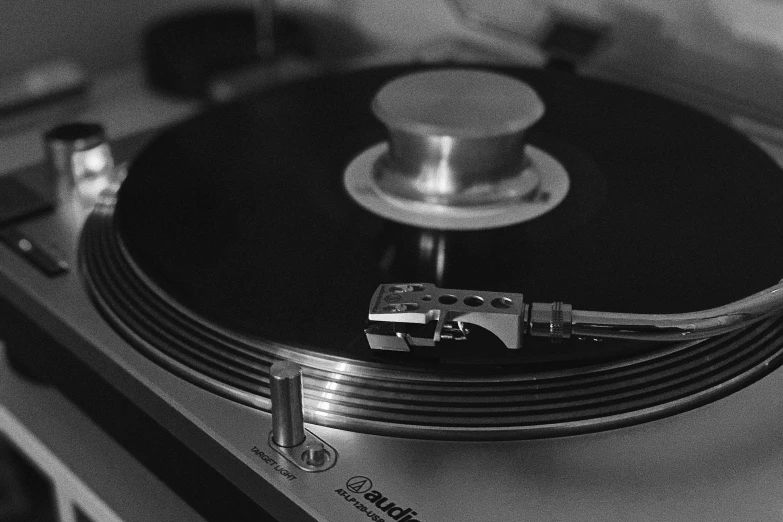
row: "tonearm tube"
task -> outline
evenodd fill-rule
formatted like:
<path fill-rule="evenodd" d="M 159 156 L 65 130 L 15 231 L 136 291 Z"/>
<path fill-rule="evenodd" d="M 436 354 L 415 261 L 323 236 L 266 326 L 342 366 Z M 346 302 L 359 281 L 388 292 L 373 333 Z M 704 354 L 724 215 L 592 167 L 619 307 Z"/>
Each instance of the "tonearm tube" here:
<path fill-rule="evenodd" d="M 556 343 L 574 337 L 600 339 L 604 338 L 671 342 L 703 339 L 731 332 L 773 315 L 783 313 L 783 280 L 776 285 L 730 304 L 702 311 L 674 314 L 639 314 L 575 310 L 571 305 L 560 302 L 550 303 L 525 303 L 522 294 L 443 289 L 428 283 L 381 284 L 374 293 L 368 318 L 375 323 L 365 330 L 371 347 L 375 349 L 409 351 L 411 346 L 433 346 L 442 339 L 463 340 L 469 338 L 469 325 L 478 325 L 492 332 L 510 349 L 521 349 L 524 336 L 545 337 Z"/>

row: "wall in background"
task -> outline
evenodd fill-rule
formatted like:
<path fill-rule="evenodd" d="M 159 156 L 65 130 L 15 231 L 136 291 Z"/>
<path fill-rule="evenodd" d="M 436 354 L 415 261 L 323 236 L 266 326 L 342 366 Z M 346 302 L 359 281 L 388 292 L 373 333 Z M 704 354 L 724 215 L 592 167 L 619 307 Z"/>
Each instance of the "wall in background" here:
<path fill-rule="evenodd" d="M 470 25 L 458 16 L 456 6 L 498 24 L 533 37 L 546 26 L 554 9 L 610 22 L 614 31 L 612 46 L 594 62 L 599 76 L 622 79 L 656 90 L 647 80 L 671 78 L 705 90 L 742 97 L 742 103 L 761 104 L 760 112 L 775 112 L 783 123 L 783 92 L 778 88 L 783 82 L 783 0 L 276 0 L 280 9 L 307 14 L 309 26 L 316 31 L 315 44 L 330 57 L 359 54 L 380 47 L 411 46 L 449 34 L 468 34 Z M 0 73 L 61 57 L 73 58 L 93 72 L 108 69 L 139 59 L 143 29 L 152 21 L 175 12 L 207 6 L 250 5 L 249 0 L 0 0 Z M 341 29 L 347 22 L 358 28 L 352 32 Z"/>
<path fill-rule="evenodd" d="M 764 47 L 773 52 L 783 53 L 783 1 L 779 0 L 454 0 L 469 10 L 479 13 L 494 24 L 523 33 L 532 34 L 547 23 L 553 13 L 567 13 L 611 23 L 622 37 L 628 31 L 629 38 L 641 39 L 642 35 L 637 32 L 640 23 L 647 25 L 646 37 L 653 30 L 659 40 L 666 39 L 690 50 L 740 60 L 747 56 L 738 49 L 744 46 Z"/>
<path fill-rule="evenodd" d="M 612 28 L 610 42 L 585 68 L 588 73 L 629 83 L 705 106 L 723 106 L 720 110 L 750 114 L 777 127 L 783 125 L 783 91 L 779 87 L 783 82 L 783 0 L 456 0 L 485 24 L 502 29 L 507 33 L 518 33 L 537 37 L 559 16 L 580 17 L 607 24 Z"/>
<path fill-rule="evenodd" d="M 138 54 L 138 38 L 143 27 L 157 16 L 191 6 L 208 3 L 203 0 L 70 0 L 66 1 L 48 0 L 3 0 L 0 4 L 0 72 L 35 63 L 63 57 L 74 58 L 92 70 L 101 69 L 132 60 Z"/>

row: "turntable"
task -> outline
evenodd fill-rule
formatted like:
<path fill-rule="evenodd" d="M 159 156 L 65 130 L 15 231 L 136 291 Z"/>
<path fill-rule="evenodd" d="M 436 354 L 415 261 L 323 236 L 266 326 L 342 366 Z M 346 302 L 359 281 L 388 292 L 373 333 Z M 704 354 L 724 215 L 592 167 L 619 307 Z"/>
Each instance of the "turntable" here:
<path fill-rule="evenodd" d="M 163 131 L 137 148 L 121 186 L 103 192 L 82 227 L 75 227 L 71 207 L 64 204 L 39 229 L 51 237 L 66 234 L 75 270 L 48 280 L 8 252 L 3 257 L 3 298 L 14 306 L 8 313 L 55 339 L 11 352 L 16 364 L 56 384 L 205 517 L 224 520 L 505 520 L 778 520 L 783 469 L 779 431 L 783 383 L 783 177 L 779 166 L 747 137 L 711 116 L 644 90 L 553 69 L 440 64 L 391 66 L 333 74 L 286 85 L 213 109 Z"/>

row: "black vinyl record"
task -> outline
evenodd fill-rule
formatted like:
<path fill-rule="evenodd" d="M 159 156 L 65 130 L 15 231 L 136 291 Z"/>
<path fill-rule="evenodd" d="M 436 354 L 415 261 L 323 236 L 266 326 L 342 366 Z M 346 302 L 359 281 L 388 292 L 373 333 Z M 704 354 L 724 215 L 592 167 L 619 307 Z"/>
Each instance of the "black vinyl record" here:
<path fill-rule="evenodd" d="M 479 231 L 438 231 L 398 224 L 377 216 L 355 203 L 342 186 L 345 167 L 363 150 L 386 139 L 385 129 L 369 110 L 374 94 L 388 81 L 418 69 L 406 66 L 354 72 L 281 87 L 232 105 L 217 108 L 161 134 L 135 160 L 119 193 L 115 223 L 124 244 L 138 267 L 177 302 L 217 325 L 255 338 L 323 353 L 372 358 L 363 332 L 372 293 L 380 283 L 433 282 L 442 287 L 524 293 L 527 301 L 565 301 L 579 309 L 644 313 L 688 312 L 723 305 L 775 284 L 783 275 L 783 176 L 777 165 L 747 138 L 714 119 L 672 101 L 634 89 L 554 71 L 515 68 L 491 69 L 529 83 L 546 103 L 546 114 L 529 132 L 529 142 L 557 159 L 566 168 L 572 185 L 564 201 L 548 213 L 524 224 Z M 498 352 L 497 344 L 479 335 L 461 348 Z"/>

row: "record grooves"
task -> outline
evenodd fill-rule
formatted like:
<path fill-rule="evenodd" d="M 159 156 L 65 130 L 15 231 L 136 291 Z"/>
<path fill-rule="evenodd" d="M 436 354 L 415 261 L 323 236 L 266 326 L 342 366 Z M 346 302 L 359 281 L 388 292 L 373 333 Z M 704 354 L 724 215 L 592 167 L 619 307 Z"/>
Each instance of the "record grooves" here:
<path fill-rule="evenodd" d="M 600 430 L 636 423 L 698 406 L 751 383 L 781 364 L 783 318 L 767 319 L 744 330 L 695 343 L 654 345 L 624 341 L 573 341 L 555 346 L 536 339 L 519 351 L 506 350 L 496 338 L 478 331 L 467 341 L 401 355 L 370 351 L 363 333 L 370 296 L 380 283 L 426 281 L 445 287 L 522 293 L 533 302 L 567 301 L 582 309 L 645 313 L 689 312 L 723 305 L 773 285 L 783 274 L 783 176 L 772 160 L 740 134 L 713 119 L 670 101 L 628 88 L 554 72 L 523 69 L 491 69 L 529 83 L 546 103 L 546 114 L 529 132 L 529 143 L 555 158 L 569 174 L 570 188 L 563 202 L 532 221 L 488 230 L 443 230 L 413 227 L 385 219 L 358 205 L 343 189 L 343 172 L 356 156 L 385 139 L 384 129 L 368 109 L 375 93 L 390 80 L 421 68 L 395 67 L 320 78 L 291 85 L 207 113 L 163 133 L 136 158 L 116 199 L 99 205 L 85 224 L 80 249 L 81 268 L 89 293 L 108 321 L 136 348 L 185 379 L 244 404 L 269 410 L 268 367 L 281 358 L 304 366 L 306 415 L 311 422 L 350 430 L 409 437 L 475 439 L 542 437 Z"/>
<path fill-rule="evenodd" d="M 537 372 L 522 364 L 501 376 L 490 367 L 471 375 L 430 372 L 411 366 L 373 364 L 303 352 L 227 332 L 182 308 L 147 279 L 129 259 L 112 225 L 112 206 L 94 212 L 83 231 L 82 264 L 90 293 L 108 320 L 138 349 L 184 378 L 227 397 L 264 410 L 269 410 L 268 366 L 281 357 L 298 362 L 305 368 L 307 417 L 310 421 L 325 425 L 382 434 L 433 438 L 490 439 L 562 435 L 622 426 L 681 411 L 718 398 L 765 375 L 783 362 L 783 319 L 770 319 L 746 331 L 687 346 L 670 345 L 650 354 L 602 365 L 552 372 Z"/>

